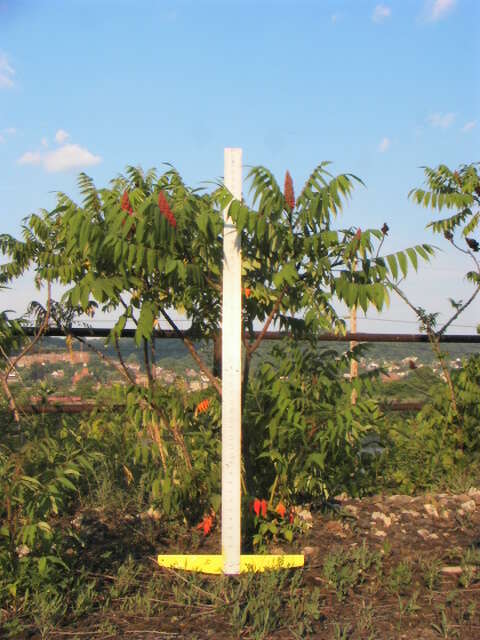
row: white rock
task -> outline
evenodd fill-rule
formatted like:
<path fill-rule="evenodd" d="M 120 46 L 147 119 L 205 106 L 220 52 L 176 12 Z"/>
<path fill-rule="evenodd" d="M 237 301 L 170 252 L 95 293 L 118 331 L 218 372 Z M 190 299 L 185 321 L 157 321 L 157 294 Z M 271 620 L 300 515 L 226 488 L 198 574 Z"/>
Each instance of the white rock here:
<path fill-rule="evenodd" d="M 473 487 L 468 490 L 467 495 L 473 498 L 477 501 L 480 501 L 480 489 Z"/>
<path fill-rule="evenodd" d="M 438 512 L 435 506 L 431 504 L 428 503 L 424 505 L 424 508 L 428 515 L 429 515 L 435 518 L 438 518 L 439 516 Z"/>
<path fill-rule="evenodd" d="M 432 533 L 427 530 L 422 528 L 417 531 L 418 535 L 423 538 L 421 539 L 428 540 L 433 540 L 438 539 L 438 535 L 434 533 Z"/>
<path fill-rule="evenodd" d="M 297 511 L 297 514 L 299 518 L 306 522 L 312 522 L 313 518 L 312 515 L 310 511 L 306 509 L 302 509 Z"/>
<path fill-rule="evenodd" d="M 467 501 L 462 503 L 461 506 L 461 511 L 471 513 L 475 511 L 476 507 L 476 502 L 473 500 L 469 500 Z"/>
<path fill-rule="evenodd" d="M 391 526 L 392 520 L 392 518 L 388 516 L 381 512 L 373 512 L 372 517 L 373 520 L 382 520 L 384 524 L 387 528 Z"/>
<path fill-rule="evenodd" d="M 441 568 L 441 573 L 448 575 L 460 575 L 462 572 L 462 568 L 459 566 L 445 566 Z"/>

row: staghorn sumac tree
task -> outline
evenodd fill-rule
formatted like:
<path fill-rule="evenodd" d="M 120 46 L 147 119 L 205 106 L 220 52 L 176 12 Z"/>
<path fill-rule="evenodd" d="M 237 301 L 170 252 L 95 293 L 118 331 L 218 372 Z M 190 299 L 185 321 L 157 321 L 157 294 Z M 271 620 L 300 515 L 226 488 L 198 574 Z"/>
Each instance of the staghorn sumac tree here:
<path fill-rule="evenodd" d="M 287 171 L 283 193 L 271 172 L 263 167 L 254 167 L 249 174 L 253 207 L 233 200 L 230 206 L 230 215 L 241 233 L 243 274 L 245 285 L 251 293 L 244 301 L 243 319 L 246 332 L 244 344 L 243 394 L 247 392 L 251 359 L 272 322 L 297 338 L 314 340 L 320 331 L 345 331 L 345 324 L 334 309 L 334 298 L 343 301 L 350 308 L 355 306 L 366 311 L 370 304 L 380 310 L 388 301 L 387 275 L 396 280 L 400 274 L 406 275 L 409 261 L 416 269 L 418 256 L 426 260 L 433 252 L 427 244 L 384 256 L 378 255 L 386 235 L 385 230 L 350 228 L 335 230 L 333 225 L 353 191 L 355 183 L 361 184 L 361 180 L 350 174 L 331 175 L 327 169 L 328 163 L 324 162 L 316 167 L 295 200 L 293 181 Z M 249 453 L 259 425 L 246 418 L 242 438 L 247 479 L 254 474 L 248 462 L 253 459 Z M 230 203 L 231 197 L 224 189 L 219 195 L 223 206 Z M 263 325 L 259 336 L 254 339 L 252 330 L 259 322 Z"/>
<path fill-rule="evenodd" d="M 12 260 L 0 269 L 11 278 L 18 275 L 33 263 L 38 278 L 69 287 L 62 302 L 71 308 L 87 311 L 98 306 L 119 316 L 108 340 L 117 346 L 118 365 L 130 383 L 128 393 L 136 399 L 128 404 L 139 427 L 148 424 L 166 470 L 165 440 L 169 437 L 190 471 L 196 466 L 183 435 L 181 415 L 193 411 L 187 404 L 167 406 L 154 378 L 155 338 L 159 319 L 164 319 L 177 334 L 220 395 L 221 383 L 202 359 L 191 336 L 212 339 L 220 331 L 223 210 L 229 204 L 231 216 L 241 235 L 244 290 L 243 308 L 244 344 L 243 391 L 247 394 L 251 359 L 271 325 L 287 330 L 295 337 L 312 340 L 324 330 L 345 331 L 344 323 L 334 308 L 334 297 L 365 310 L 371 304 L 380 310 L 388 300 L 388 276 L 394 280 L 401 273 L 406 274 L 409 262 L 416 268 L 418 257 L 427 258 L 433 252 L 426 244 L 387 256 L 379 255 L 386 231 L 332 228 L 359 179 L 350 174 L 331 175 L 325 162 L 316 167 L 295 200 L 294 185 L 288 172 L 283 192 L 270 170 L 257 166 L 250 171 L 251 203 L 234 201 L 222 184 L 211 193 L 188 188 L 177 171 L 170 167 L 160 176 L 153 168 L 147 172 L 130 166 L 106 188 L 97 189 L 89 177 L 81 173 L 78 183 L 83 199 L 79 205 L 60 192 L 55 210 L 25 220 L 24 242 L 4 236 L 2 249 Z M 118 347 L 118 340 L 127 322 L 135 324 L 135 341 L 142 347 L 148 380 L 147 389 L 135 385 Z M 249 432 L 249 419 L 245 417 L 243 442 L 247 488 L 252 476 L 252 437 L 259 436 Z M 56 241 L 40 244 L 29 260 L 18 261 L 16 256 L 22 256 L 34 230 Z M 181 313 L 192 323 L 189 332 L 179 329 L 171 312 Z M 260 326 L 260 334 L 255 338 L 252 331 Z"/>

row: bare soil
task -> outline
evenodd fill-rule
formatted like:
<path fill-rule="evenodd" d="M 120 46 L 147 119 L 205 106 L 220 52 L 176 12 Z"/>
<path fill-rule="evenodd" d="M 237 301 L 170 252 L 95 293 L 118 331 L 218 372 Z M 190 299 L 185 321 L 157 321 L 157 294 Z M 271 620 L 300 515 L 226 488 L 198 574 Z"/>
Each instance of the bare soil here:
<path fill-rule="evenodd" d="M 289 627 L 288 603 L 273 632 L 264 636 L 250 623 L 239 629 L 232 628 L 231 603 L 223 608 L 215 606 L 215 596 L 210 600 L 200 592 L 214 591 L 216 577 L 195 578 L 159 568 L 155 562 L 156 553 L 180 552 L 215 553 L 221 548 L 218 528 L 205 538 L 199 533 L 181 534 L 173 540 L 162 523 L 145 514 L 112 516 L 97 510 L 80 514 L 73 520 L 79 536 L 84 542 L 83 559 L 97 576 L 98 602 L 91 612 L 76 621 L 53 628 L 43 638 L 195 638 L 199 639 L 214 638 L 316 638 L 321 640 L 433 640 L 441 638 L 480 639 L 480 490 L 473 489 L 463 495 L 379 496 L 357 500 L 341 497 L 325 512 L 304 512 L 306 533 L 291 545 L 272 545 L 272 552 L 305 552 L 305 566 L 298 594 L 316 589 L 318 600 L 317 618 L 308 632 Z M 116 557 L 132 554 L 141 571 L 131 579 L 132 588 L 106 602 L 101 589 L 109 590 L 119 577 L 108 573 L 111 552 Z M 144 590 L 147 583 L 159 587 L 148 599 Z M 40 638 L 38 630 L 18 637 Z M 359 557 L 367 558 L 365 565 L 354 564 Z"/>

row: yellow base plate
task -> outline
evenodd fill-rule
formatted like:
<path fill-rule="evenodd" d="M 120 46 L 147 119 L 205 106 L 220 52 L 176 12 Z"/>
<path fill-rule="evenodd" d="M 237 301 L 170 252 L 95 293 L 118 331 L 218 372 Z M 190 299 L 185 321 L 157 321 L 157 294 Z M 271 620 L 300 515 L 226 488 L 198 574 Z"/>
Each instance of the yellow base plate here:
<path fill-rule="evenodd" d="M 158 555 L 158 564 L 163 567 L 181 569 L 188 571 L 205 573 L 210 574 L 223 574 L 224 559 L 222 555 Z M 298 555 L 244 555 L 240 556 L 240 573 L 253 572 L 262 572 L 266 570 L 274 570 L 301 567 L 304 565 L 304 556 L 300 554 Z"/>

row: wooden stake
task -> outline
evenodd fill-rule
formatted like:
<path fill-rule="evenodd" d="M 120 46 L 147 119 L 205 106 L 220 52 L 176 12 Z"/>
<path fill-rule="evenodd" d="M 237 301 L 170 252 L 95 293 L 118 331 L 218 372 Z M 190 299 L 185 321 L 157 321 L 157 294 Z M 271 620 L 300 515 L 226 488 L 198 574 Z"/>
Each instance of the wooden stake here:
<path fill-rule="evenodd" d="M 355 305 L 351 310 L 350 317 L 350 333 L 357 333 L 357 309 Z M 355 360 L 351 360 L 350 369 L 350 379 L 352 380 L 358 377 L 358 362 Z M 357 392 L 354 388 L 351 393 L 351 404 L 355 405 L 357 401 Z M 358 343 L 354 341 L 350 341 L 350 349 L 352 350 Z"/>

